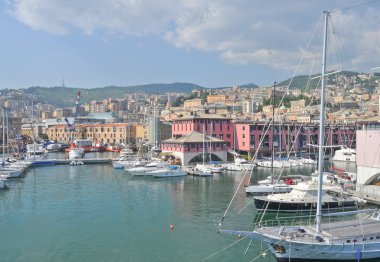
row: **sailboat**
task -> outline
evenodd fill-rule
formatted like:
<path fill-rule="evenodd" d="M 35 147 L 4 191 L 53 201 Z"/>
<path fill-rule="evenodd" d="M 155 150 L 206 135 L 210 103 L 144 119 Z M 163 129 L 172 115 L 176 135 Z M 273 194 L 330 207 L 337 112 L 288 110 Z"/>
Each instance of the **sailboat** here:
<path fill-rule="evenodd" d="M 276 81 L 273 86 L 273 96 L 272 123 L 271 127 L 272 133 L 272 143 L 271 158 L 270 165 L 272 173 L 270 179 L 268 183 L 264 183 L 257 185 L 247 186 L 245 189 L 247 195 L 264 195 L 282 193 L 288 193 L 292 191 L 292 187 L 279 180 L 275 181 L 274 178 L 274 168 L 277 167 L 282 167 L 282 163 L 278 161 L 274 161 L 274 140 L 273 142 L 274 134 L 274 127 L 275 105 L 275 91 Z"/>
<path fill-rule="evenodd" d="M 318 172 L 319 172 L 318 183 L 317 211 L 315 215 L 315 222 L 295 223 L 296 218 L 292 218 L 292 222 L 287 223 L 278 219 L 274 221 L 266 221 L 256 224 L 253 231 L 242 231 L 218 229 L 222 233 L 235 234 L 241 236 L 246 236 L 253 239 L 261 240 L 275 257 L 277 261 L 283 262 L 290 261 L 380 261 L 380 211 L 374 209 L 355 211 L 341 212 L 329 214 L 322 214 L 322 194 L 323 162 L 325 95 L 325 91 L 327 26 L 330 12 L 324 11 L 324 41 L 321 82 L 322 84 L 320 111 Z"/>
<path fill-rule="evenodd" d="M 213 176 L 212 168 L 209 165 L 205 164 L 206 153 L 205 150 L 206 146 L 206 142 L 205 141 L 207 136 L 205 133 L 205 128 L 203 125 L 203 143 L 202 148 L 203 146 L 202 160 L 203 160 L 202 164 L 196 164 L 196 166 L 192 169 L 190 173 L 194 176 L 201 176 L 205 177 L 209 176 Z M 210 142 L 210 146 L 211 145 L 211 141 L 209 138 Z M 210 154 L 210 160 L 211 158 L 211 152 Z M 211 146 L 210 147 L 211 149 Z"/>

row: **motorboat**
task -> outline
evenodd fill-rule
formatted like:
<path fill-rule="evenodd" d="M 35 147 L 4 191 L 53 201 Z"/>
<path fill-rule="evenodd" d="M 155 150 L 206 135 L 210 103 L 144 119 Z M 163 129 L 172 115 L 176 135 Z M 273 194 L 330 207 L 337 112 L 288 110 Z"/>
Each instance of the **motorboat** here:
<path fill-rule="evenodd" d="M 244 158 L 239 156 L 238 156 L 234 159 L 234 163 L 228 163 L 223 165 L 224 169 L 230 171 L 244 171 L 248 170 L 250 171 L 254 169 L 255 163 L 251 162 Z"/>
<path fill-rule="evenodd" d="M 124 148 L 120 151 L 119 156 L 122 157 L 133 157 L 134 153 L 134 151 L 130 148 Z"/>
<path fill-rule="evenodd" d="M 344 146 L 340 149 L 336 150 L 332 159 L 334 161 L 352 162 L 356 162 L 356 150 Z"/>
<path fill-rule="evenodd" d="M 187 172 L 180 167 L 181 166 L 174 165 L 170 165 L 166 167 L 156 170 L 149 172 L 149 174 L 157 178 L 163 178 L 176 177 L 180 177 L 187 176 Z"/>
<path fill-rule="evenodd" d="M 70 148 L 69 153 L 69 158 L 70 160 L 81 159 L 84 157 L 85 152 L 84 148 L 78 147 L 72 147 L 74 148 Z"/>
<path fill-rule="evenodd" d="M 283 166 L 281 162 L 282 161 L 274 161 L 273 160 L 273 165 L 271 160 L 269 160 L 261 159 L 256 161 L 256 165 L 259 167 L 263 167 L 272 168 L 272 165 L 274 169 L 275 168 L 282 168 Z"/>
<path fill-rule="evenodd" d="M 143 159 L 134 159 L 130 157 L 122 156 L 124 157 L 119 157 L 119 158 L 112 161 L 113 168 L 118 169 L 124 169 L 134 167 L 145 166 L 147 163 L 147 161 Z"/>
<path fill-rule="evenodd" d="M 23 169 L 16 169 L 6 168 L 2 167 L 1 169 L 0 167 L 0 173 L 3 177 L 8 178 L 16 178 L 21 177 L 24 171 Z"/>
<path fill-rule="evenodd" d="M 169 165 L 167 163 L 159 162 L 152 162 L 145 165 L 146 166 L 134 167 L 126 169 L 129 174 L 136 176 L 148 176 L 152 175 L 151 172 L 157 170 L 165 168 Z"/>
<path fill-rule="evenodd" d="M 60 144 L 56 143 L 51 143 L 46 145 L 46 150 L 50 152 L 56 152 L 60 151 L 62 146 Z"/>
<path fill-rule="evenodd" d="M 258 211 L 275 212 L 293 212 L 316 211 L 318 190 L 317 179 L 313 178 L 311 181 L 298 183 L 297 185 L 292 186 L 293 188 L 289 193 L 268 195 L 269 196 L 260 196 L 254 197 L 254 203 Z M 343 189 L 338 185 L 326 185 L 325 183 L 322 193 L 322 203 L 323 201 L 322 210 L 325 211 L 342 211 L 356 209 L 357 207 L 357 201 L 350 197 L 342 195 L 337 195 L 334 193 L 330 193 L 330 191 L 337 191 Z"/>
<path fill-rule="evenodd" d="M 46 159 L 47 155 L 47 152 L 44 147 L 43 144 L 35 143 L 31 144 L 27 144 L 26 147 L 26 155 L 25 159 L 28 160 L 41 160 Z"/>

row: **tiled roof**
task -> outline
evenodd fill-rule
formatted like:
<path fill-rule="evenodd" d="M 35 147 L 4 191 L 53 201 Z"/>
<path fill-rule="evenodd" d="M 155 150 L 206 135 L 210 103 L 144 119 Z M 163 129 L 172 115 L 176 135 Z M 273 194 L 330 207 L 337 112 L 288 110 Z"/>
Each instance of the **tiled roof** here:
<path fill-rule="evenodd" d="M 182 136 L 183 137 L 177 138 L 171 138 L 164 141 L 162 142 L 167 143 L 184 143 L 203 142 L 205 139 L 205 142 L 209 142 L 211 141 L 212 143 L 219 142 L 224 142 L 223 140 L 206 135 L 203 134 L 198 132 L 193 131 L 193 132 L 190 133 Z"/>

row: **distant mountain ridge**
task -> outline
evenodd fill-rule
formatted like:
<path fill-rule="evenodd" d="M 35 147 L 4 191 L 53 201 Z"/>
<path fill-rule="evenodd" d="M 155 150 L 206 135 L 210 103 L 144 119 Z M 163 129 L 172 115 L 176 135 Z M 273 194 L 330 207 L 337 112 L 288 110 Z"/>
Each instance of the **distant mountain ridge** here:
<path fill-rule="evenodd" d="M 80 99 L 81 103 L 87 103 L 94 100 L 99 100 L 109 98 L 124 98 L 126 94 L 139 93 L 157 94 L 170 93 L 190 93 L 193 89 L 205 88 L 198 85 L 190 83 L 172 83 L 170 84 L 153 84 L 130 86 L 120 87 L 122 86 L 110 86 L 88 89 L 83 88 L 59 87 L 39 87 L 41 86 L 30 87 L 24 90 L 25 93 L 35 96 L 37 101 L 48 104 L 50 104 L 61 107 L 69 106 L 73 106 L 78 92 L 79 90 L 82 94 Z"/>
<path fill-rule="evenodd" d="M 162 84 L 162 83 L 128 86 L 110 86 L 94 88 L 80 88 L 56 86 L 57 87 L 44 87 L 36 86 L 18 90 L 8 89 L 0 90 L 1 96 L 5 96 L 9 93 L 17 93 L 20 97 L 24 93 L 35 96 L 35 102 L 39 102 L 53 105 L 59 107 L 69 107 L 74 105 L 77 96 L 77 92 L 80 91 L 81 93 L 80 103 L 82 104 L 97 100 L 97 101 L 108 98 L 124 98 L 126 94 L 141 93 L 153 94 L 174 93 L 190 93 L 195 89 L 209 89 L 209 88 L 190 83 L 177 83 Z M 290 88 L 306 89 L 310 76 L 304 75 L 294 76 Z M 359 83 L 361 84 L 370 91 L 374 89 L 377 84 L 375 81 L 380 81 L 380 75 L 374 75 L 376 76 L 369 80 L 363 79 L 355 78 L 355 83 Z M 248 83 L 250 84 L 239 85 L 239 89 L 252 89 L 259 88 L 259 86 L 253 83 Z M 337 75 L 343 75 L 349 77 L 357 76 L 362 73 L 347 71 L 342 71 Z M 320 78 L 310 79 L 309 88 L 307 89 L 314 88 L 318 83 Z M 279 82 L 276 86 L 288 86 L 292 78 Z M 331 83 L 335 83 L 337 74 L 328 76 L 328 81 Z M 231 88 L 231 86 L 221 87 L 223 86 L 211 89 L 218 89 Z"/>

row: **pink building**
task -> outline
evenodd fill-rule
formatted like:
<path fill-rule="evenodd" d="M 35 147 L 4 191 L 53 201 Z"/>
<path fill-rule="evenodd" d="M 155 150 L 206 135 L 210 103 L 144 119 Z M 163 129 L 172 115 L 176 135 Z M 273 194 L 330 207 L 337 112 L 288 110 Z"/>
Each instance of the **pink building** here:
<path fill-rule="evenodd" d="M 161 147 L 163 153 L 169 153 L 177 158 L 181 160 L 182 165 L 188 165 L 193 162 L 194 163 L 203 161 L 203 155 L 205 155 L 206 161 L 212 160 L 217 161 L 221 161 L 225 162 L 227 159 L 227 149 L 223 140 L 200 133 L 193 131 L 189 133 L 178 138 L 174 137 L 163 141 L 162 140 Z"/>
<path fill-rule="evenodd" d="M 269 123 L 267 122 L 245 122 L 241 121 L 235 123 L 236 136 L 235 143 L 235 147 L 237 151 L 254 152 L 257 150 L 260 144 L 260 152 L 263 154 L 270 154 L 272 145 L 273 144 L 276 152 L 280 151 L 284 152 L 288 150 L 292 147 L 292 151 L 307 150 L 310 144 L 318 145 L 319 127 L 317 124 L 306 124 L 288 122 L 279 124 L 275 123 L 273 137 L 271 126 L 267 131 Z M 345 125 L 327 125 L 325 132 L 325 140 L 327 145 L 346 145 L 354 149 L 356 145 L 355 133 L 356 129 L 354 125 L 349 126 Z M 263 136 L 265 136 L 261 144 L 260 143 Z"/>
<path fill-rule="evenodd" d="M 224 141 L 228 149 L 232 148 L 233 140 L 233 124 L 229 118 L 214 114 L 192 114 L 194 115 L 187 116 L 173 120 L 172 132 L 172 136 L 176 138 L 194 131 L 205 134 Z"/>

